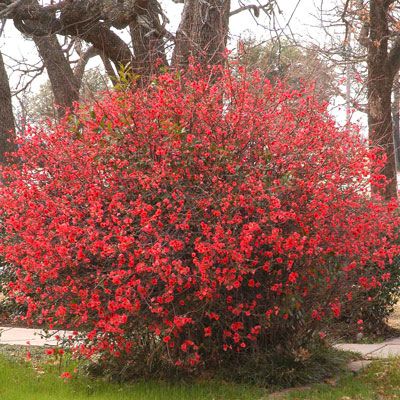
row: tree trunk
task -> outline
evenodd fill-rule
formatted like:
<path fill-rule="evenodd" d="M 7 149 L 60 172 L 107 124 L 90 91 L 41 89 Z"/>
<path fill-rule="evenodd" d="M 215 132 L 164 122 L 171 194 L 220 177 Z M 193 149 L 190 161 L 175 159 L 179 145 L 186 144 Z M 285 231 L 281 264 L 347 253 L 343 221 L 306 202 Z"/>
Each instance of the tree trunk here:
<path fill-rule="evenodd" d="M 94 27 L 80 34 L 80 36 L 86 41 L 92 44 L 98 51 L 99 55 L 109 58 L 114 63 L 115 67 L 118 71 L 122 68 L 126 70 L 131 69 L 134 62 L 134 58 L 127 44 L 113 31 L 106 26 L 101 24 L 99 24 Z"/>
<path fill-rule="evenodd" d="M 134 72 L 142 76 L 148 76 L 155 72 L 158 62 L 162 65 L 167 65 L 167 60 L 165 50 L 163 28 L 159 20 L 159 6 L 158 1 L 153 1 L 138 2 L 135 11 L 136 16 L 133 22 L 129 25 L 135 59 L 134 64 Z"/>
<path fill-rule="evenodd" d="M 39 37 L 32 36 L 48 73 L 49 78 L 54 96 L 58 116 L 61 117 L 65 114 L 65 110 L 72 107 L 74 102 L 79 100 L 79 83 L 75 76 L 71 67 L 63 52 L 61 47 L 55 35 Z"/>
<path fill-rule="evenodd" d="M 224 54 L 227 42 L 229 23 L 230 0 L 186 0 L 185 2 L 180 25 L 176 34 L 176 41 L 172 61 L 173 66 L 178 67 L 184 67 L 188 65 L 190 57 L 194 57 L 195 61 L 205 65 L 216 65 L 224 62 Z"/>
<path fill-rule="evenodd" d="M 388 41 L 389 37 L 388 16 L 388 12 L 390 1 L 386 0 L 371 0 L 370 5 L 370 32 L 368 50 L 368 57 L 367 61 L 368 65 L 368 116 L 369 138 L 372 145 L 381 147 L 387 156 L 387 162 L 382 172 L 388 180 L 388 184 L 381 194 L 387 199 L 397 196 L 397 180 L 391 109 L 391 95 L 394 77 L 392 67 L 389 62 L 388 53 Z"/>
<path fill-rule="evenodd" d="M 16 146 L 14 141 L 15 135 L 15 126 L 12 105 L 11 94 L 8 77 L 6 72 L 2 55 L 0 51 L 0 54 L 0 127 L 0 163 L 4 163 L 6 160 L 5 153 L 16 150 Z"/>
<path fill-rule="evenodd" d="M 393 130 L 393 135 L 395 148 L 396 164 L 397 170 L 400 170 L 400 93 L 399 76 L 397 73 L 395 80 L 393 88 L 393 99 L 392 108 Z"/>

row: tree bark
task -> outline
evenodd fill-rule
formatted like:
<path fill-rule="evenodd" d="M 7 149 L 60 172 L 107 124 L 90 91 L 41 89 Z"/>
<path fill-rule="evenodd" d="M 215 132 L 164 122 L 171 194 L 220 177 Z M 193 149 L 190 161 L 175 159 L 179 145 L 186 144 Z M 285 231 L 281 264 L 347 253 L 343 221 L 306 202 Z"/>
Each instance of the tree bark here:
<path fill-rule="evenodd" d="M 392 108 L 393 130 L 393 135 L 395 148 L 396 164 L 397 170 L 400 170 L 400 91 L 399 76 L 397 73 L 395 80 L 393 88 L 393 99 Z"/>
<path fill-rule="evenodd" d="M 96 49 L 92 46 L 84 52 L 78 52 L 79 57 L 80 57 L 74 69 L 73 68 L 73 73 L 75 77 L 76 83 L 79 89 L 81 88 L 86 66 L 90 59 L 98 55 L 97 49 Z"/>
<path fill-rule="evenodd" d="M 42 36 L 40 37 L 32 36 L 48 73 L 57 109 L 57 113 L 60 118 L 64 115 L 67 108 L 71 108 L 74 102 L 79 101 L 79 82 L 76 78 L 70 65 L 64 54 L 55 34 L 50 36 Z"/>
<path fill-rule="evenodd" d="M 156 72 L 157 64 L 168 65 L 165 50 L 163 27 L 159 21 L 160 9 L 158 1 L 154 0 L 142 1 L 138 2 L 135 8 L 135 18 L 129 25 L 135 59 L 134 64 L 134 72 L 142 76 L 148 76 Z"/>
<path fill-rule="evenodd" d="M 118 35 L 103 24 L 99 24 L 91 29 L 90 29 L 79 34 L 79 37 L 92 44 L 98 51 L 100 55 L 109 58 L 114 64 L 118 71 L 122 67 L 126 69 L 131 68 L 134 63 L 134 58 L 128 46 Z"/>
<path fill-rule="evenodd" d="M 184 67 L 188 65 L 190 57 L 194 57 L 196 61 L 203 65 L 214 65 L 223 63 L 228 35 L 230 4 L 230 0 L 186 0 L 185 2 L 180 25 L 176 34 L 176 39 L 172 62 L 173 66 L 178 67 Z"/>
<path fill-rule="evenodd" d="M 370 5 L 370 30 L 368 48 L 368 56 L 367 60 L 368 68 L 368 116 L 369 138 L 372 145 L 381 147 L 387 156 L 387 162 L 382 172 L 388 180 L 388 184 L 381 194 L 387 199 L 397 196 L 397 179 L 391 109 L 391 96 L 394 77 L 393 66 L 390 60 L 388 52 L 389 27 L 388 22 L 388 17 L 390 1 L 386 0 L 371 0 Z"/>
<path fill-rule="evenodd" d="M 69 1 L 61 2 L 59 16 L 53 11 L 49 11 L 49 8 L 57 5 L 45 7 L 39 5 L 38 0 L 26 0 L 31 3 L 19 8 L 18 6 L 13 13 L 7 17 L 12 18 L 17 29 L 24 34 L 34 37 L 43 37 L 57 34 L 78 37 L 93 45 L 97 50 L 99 55 L 107 57 L 115 64 L 116 68 L 132 66 L 133 62 L 133 56 L 128 46 L 110 27 L 104 20 L 105 16 L 102 16 L 97 9 L 95 1 L 88 3 L 84 1 Z"/>
<path fill-rule="evenodd" d="M 16 150 L 16 146 L 14 141 L 15 137 L 15 125 L 12 106 L 11 93 L 9 85 L 9 82 L 1 52 L 0 53 L 0 126 L 0 163 L 6 162 L 6 153 L 11 152 Z"/>

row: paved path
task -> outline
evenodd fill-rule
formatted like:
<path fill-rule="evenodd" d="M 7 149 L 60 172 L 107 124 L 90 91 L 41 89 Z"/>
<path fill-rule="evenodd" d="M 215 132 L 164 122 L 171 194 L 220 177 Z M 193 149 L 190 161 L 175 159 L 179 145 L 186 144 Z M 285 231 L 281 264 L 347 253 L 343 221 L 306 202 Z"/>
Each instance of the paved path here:
<path fill-rule="evenodd" d="M 43 338 L 43 331 L 36 329 L 19 328 L 9 327 L 0 327 L 0 344 L 22 345 L 43 346 L 53 346 L 57 345 L 57 341 L 55 337 L 57 335 L 63 338 L 72 335 L 72 332 L 68 331 L 50 331 L 51 337 Z M 347 343 L 334 345 L 338 349 L 356 352 L 361 354 L 364 359 L 385 358 L 393 356 L 400 356 L 400 337 L 374 344 L 355 344 Z"/>
<path fill-rule="evenodd" d="M 57 345 L 57 341 L 55 337 L 57 335 L 61 337 L 67 337 L 72 334 L 72 332 L 64 331 L 51 331 L 49 332 L 52 336 L 48 338 L 43 337 L 44 333 L 42 330 L 38 329 L 17 328 L 11 327 L 0 327 L 0 344 L 21 345 L 44 346 L 53 346 Z"/>
<path fill-rule="evenodd" d="M 351 351 L 359 353 L 366 359 L 373 359 L 386 358 L 391 357 L 400 356 L 400 338 L 393 338 L 380 343 L 370 344 L 352 344 L 348 343 L 335 345 L 336 348 L 343 350 Z"/>

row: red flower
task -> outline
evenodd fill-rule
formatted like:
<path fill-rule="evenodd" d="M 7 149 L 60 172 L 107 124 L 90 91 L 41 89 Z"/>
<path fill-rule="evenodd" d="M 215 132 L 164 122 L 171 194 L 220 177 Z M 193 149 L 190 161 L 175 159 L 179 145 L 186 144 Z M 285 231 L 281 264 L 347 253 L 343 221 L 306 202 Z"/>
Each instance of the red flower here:
<path fill-rule="evenodd" d="M 288 277 L 288 281 L 292 283 L 296 283 L 297 279 L 299 275 L 297 272 L 291 272 Z"/>
<path fill-rule="evenodd" d="M 244 326 L 242 322 L 235 322 L 231 324 L 231 329 L 234 331 L 236 331 L 244 329 Z"/>
<path fill-rule="evenodd" d="M 71 379 L 72 377 L 71 373 L 69 372 L 64 372 L 59 376 L 63 379 Z"/>

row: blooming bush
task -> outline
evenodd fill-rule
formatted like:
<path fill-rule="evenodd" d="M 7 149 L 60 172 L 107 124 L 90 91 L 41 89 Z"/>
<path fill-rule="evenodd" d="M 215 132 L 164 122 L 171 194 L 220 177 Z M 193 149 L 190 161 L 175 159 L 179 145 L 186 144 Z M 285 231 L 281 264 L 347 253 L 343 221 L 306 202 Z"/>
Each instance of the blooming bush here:
<path fill-rule="evenodd" d="M 147 87 L 109 93 L 102 101 L 92 105 L 82 105 L 60 123 L 47 129 L 31 128 L 20 147 L 16 164 L 4 168 L 0 210 L 4 231 L 0 253 L 15 269 L 16 279 L 10 283 L 10 295 L 27 307 L 26 319 L 50 327 L 61 326 L 79 331 L 77 348 L 82 354 L 135 359 L 139 353 L 148 369 L 157 361 L 184 368 L 216 365 L 239 354 L 250 354 L 276 346 L 294 351 L 322 332 L 325 323 L 340 316 L 343 305 L 351 301 L 354 292 L 376 288 L 391 278 L 385 269 L 399 249 L 392 244 L 397 230 L 396 203 L 384 203 L 370 196 L 370 185 L 385 185 L 379 172 L 384 162 L 377 151 L 368 149 L 354 132 L 338 128 L 323 106 L 316 101 L 309 90 L 287 90 L 283 84 L 274 87 L 256 75 L 223 70 L 217 79 L 209 79 L 192 68 L 185 76 L 169 73 L 156 77 Z"/>

